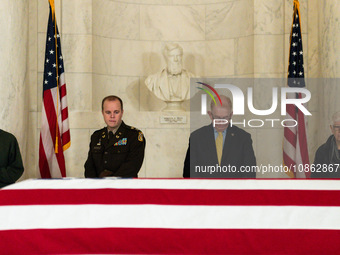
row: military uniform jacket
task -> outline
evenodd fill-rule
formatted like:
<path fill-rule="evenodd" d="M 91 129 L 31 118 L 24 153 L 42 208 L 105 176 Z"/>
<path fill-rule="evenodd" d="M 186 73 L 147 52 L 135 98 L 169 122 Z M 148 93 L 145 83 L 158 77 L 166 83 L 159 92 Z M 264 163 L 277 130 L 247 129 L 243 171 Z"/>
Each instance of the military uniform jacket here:
<path fill-rule="evenodd" d="M 119 128 L 112 138 L 109 139 L 107 127 L 96 131 L 92 134 L 87 161 L 85 163 L 85 177 L 90 178 L 99 177 L 100 173 L 105 170 L 113 171 L 113 176 L 124 177 L 138 177 L 138 173 L 143 163 L 145 147 L 145 139 L 141 131 L 129 126 L 122 122 Z"/>

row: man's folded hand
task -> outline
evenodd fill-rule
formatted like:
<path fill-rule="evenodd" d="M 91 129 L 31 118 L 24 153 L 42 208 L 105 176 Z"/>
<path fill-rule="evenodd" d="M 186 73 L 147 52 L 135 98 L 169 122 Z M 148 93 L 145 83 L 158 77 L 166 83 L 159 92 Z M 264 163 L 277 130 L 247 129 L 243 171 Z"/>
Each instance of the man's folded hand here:
<path fill-rule="evenodd" d="M 113 175 L 113 172 L 105 169 L 105 170 L 100 173 L 99 177 L 101 178 L 111 176 Z"/>

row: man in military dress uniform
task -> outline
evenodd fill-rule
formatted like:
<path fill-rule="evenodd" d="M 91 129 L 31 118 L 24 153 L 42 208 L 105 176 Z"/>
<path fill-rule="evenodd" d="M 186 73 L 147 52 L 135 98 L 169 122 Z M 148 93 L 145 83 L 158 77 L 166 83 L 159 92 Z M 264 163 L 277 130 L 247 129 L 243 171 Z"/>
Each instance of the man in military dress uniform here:
<path fill-rule="evenodd" d="M 138 177 L 138 173 L 143 163 L 145 147 L 145 139 L 141 131 L 133 127 L 128 126 L 122 121 L 123 111 L 123 102 L 118 96 L 106 96 L 102 102 L 102 113 L 107 127 L 96 131 L 92 134 L 91 139 L 88 157 L 85 163 L 85 178 L 91 178 L 112 176 L 123 177 Z"/>

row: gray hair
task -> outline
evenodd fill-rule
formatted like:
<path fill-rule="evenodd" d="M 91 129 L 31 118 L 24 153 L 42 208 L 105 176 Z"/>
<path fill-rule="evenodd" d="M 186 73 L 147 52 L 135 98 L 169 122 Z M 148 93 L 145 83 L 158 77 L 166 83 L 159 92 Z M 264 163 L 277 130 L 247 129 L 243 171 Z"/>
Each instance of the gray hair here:
<path fill-rule="evenodd" d="M 229 97 L 222 95 L 220 96 L 222 103 L 222 107 L 224 107 L 228 108 L 232 111 L 233 110 L 232 103 L 231 99 Z M 213 100 L 211 100 L 210 107 L 210 108 L 212 111 L 214 106 L 215 108 L 215 104 Z M 213 98 L 215 99 L 218 106 L 220 106 L 220 103 L 218 98 L 216 97 Z"/>
<path fill-rule="evenodd" d="M 340 121 L 340 111 L 336 112 L 332 115 L 332 124 L 334 124 L 334 122 Z"/>

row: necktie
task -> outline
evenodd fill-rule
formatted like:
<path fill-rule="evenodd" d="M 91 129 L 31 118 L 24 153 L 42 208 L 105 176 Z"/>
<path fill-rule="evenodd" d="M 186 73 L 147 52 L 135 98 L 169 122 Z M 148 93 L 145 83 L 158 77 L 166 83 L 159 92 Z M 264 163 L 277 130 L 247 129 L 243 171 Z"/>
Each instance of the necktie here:
<path fill-rule="evenodd" d="M 217 156 L 219 164 L 220 165 L 221 165 L 221 161 L 223 148 L 223 136 L 222 132 L 218 132 L 218 135 L 215 142 L 216 142 L 216 146 Z"/>
<path fill-rule="evenodd" d="M 108 138 L 109 138 L 108 142 L 110 142 L 113 138 L 113 132 L 111 131 L 109 131 Z"/>

